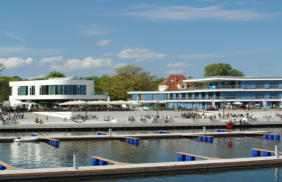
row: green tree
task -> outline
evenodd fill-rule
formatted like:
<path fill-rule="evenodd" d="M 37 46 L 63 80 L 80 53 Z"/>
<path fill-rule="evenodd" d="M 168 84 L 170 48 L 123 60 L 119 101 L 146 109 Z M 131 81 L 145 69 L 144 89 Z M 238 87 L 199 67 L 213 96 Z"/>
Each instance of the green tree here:
<path fill-rule="evenodd" d="M 5 69 L 3 64 L 0 63 L 0 75 L 1 73 L 4 69 Z"/>
<path fill-rule="evenodd" d="M 93 80 L 95 84 L 94 86 L 95 90 L 95 93 L 99 93 L 103 92 L 103 88 L 101 88 L 100 82 L 102 81 L 100 81 L 103 77 L 100 78 L 96 76 L 90 76 L 88 77 L 82 77 L 79 79 L 84 80 Z"/>
<path fill-rule="evenodd" d="M 232 68 L 230 65 L 231 64 L 220 63 L 216 63 L 218 64 L 212 64 L 205 67 L 205 72 L 204 76 L 206 77 L 211 76 L 244 76 L 244 74 L 242 72 Z"/>
<path fill-rule="evenodd" d="M 15 77 L 1 76 L 0 79 L 0 102 L 2 102 L 9 99 L 9 97 L 11 94 L 11 90 L 9 86 L 9 82 L 12 81 L 21 81 L 22 79 L 16 76 Z"/>
<path fill-rule="evenodd" d="M 53 71 L 49 73 L 46 77 L 46 79 L 54 77 L 59 78 L 65 78 L 65 75 L 63 73 L 55 71 Z"/>
<path fill-rule="evenodd" d="M 102 90 L 107 93 L 111 98 L 111 100 L 127 100 L 128 96 L 127 92 L 132 91 L 141 91 L 152 90 L 157 88 L 156 83 L 160 82 L 161 81 L 157 79 L 157 77 L 153 75 L 149 72 L 144 72 L 142 68 L 138 66 L 132 65 L 127 65 L 122 67 L 116 68 L 116 70 L 117 74 L 113 76 L 104 76 L 99 79 L 99 85 Z"/>

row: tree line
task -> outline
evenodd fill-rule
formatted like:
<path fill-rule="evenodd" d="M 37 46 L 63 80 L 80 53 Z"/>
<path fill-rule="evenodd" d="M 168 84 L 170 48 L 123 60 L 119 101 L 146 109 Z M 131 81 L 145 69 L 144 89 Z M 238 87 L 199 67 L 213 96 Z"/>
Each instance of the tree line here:
<path fill-rule="evenodd" d="M 83 77 L 76 79 L 87 80 L 93 80 L 95 83 L 95 94 L 106 93 L 110 96 L 111 100 L 127 100 L 128 96 L 127 92 L 132 91 L 148 91 L 157 90 L 159 83 L 165 79 L 156 76 L 149 72 L 143 70 L 143 68 L 138 66 L 132 65 L 128 65 L 114 69 L 116 70 L 116 74 L 112 76 L 108 75 L 104 75 L 100 77 L 95 76 Z M 11 93 L 9 86 L 10 81 L 36 80 L 48 79 L 53 77 L 57 77 L 61 78 L 66 76 L 63 73 L 52 71 L 47 76 L 39 78 L 29 79 L 23 79 L 17 76 L 12 77 L 6 76 L 0 76 L 0 102 L 6 101 Z M 205 72 L 204 76 L 245 76 L 242 72 L 232 68 L 229 64 L 221 63 L 212 64 L 205 67 Z M 0 63 L 0 74 L 4 70 L 4 66 Z"/>

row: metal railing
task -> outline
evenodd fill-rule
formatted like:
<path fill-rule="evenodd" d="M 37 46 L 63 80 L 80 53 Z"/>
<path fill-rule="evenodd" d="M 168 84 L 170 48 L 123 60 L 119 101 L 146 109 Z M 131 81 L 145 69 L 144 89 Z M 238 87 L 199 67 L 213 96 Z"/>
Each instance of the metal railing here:
<path fill-rule="evenodd" d="M 183 90 L 207 90 L 224 89 L 282 89 L 282 86 L 280 85 L 273 85 L 269 86 L 261 85 L 256 85 L 252 86 L 248 85 L 224 85 L 220 86 L 215 86 L 211 87 L 213 86 L 203 87 L 190 87 L 186 89 Z"/>

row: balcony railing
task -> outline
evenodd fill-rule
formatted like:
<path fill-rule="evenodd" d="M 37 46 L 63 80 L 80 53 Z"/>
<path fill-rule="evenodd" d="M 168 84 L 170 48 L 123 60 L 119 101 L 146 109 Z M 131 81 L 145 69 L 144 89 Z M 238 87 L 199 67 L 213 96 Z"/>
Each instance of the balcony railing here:
<path fill-rule="evenodd" d="M 258 85 L 251 86 L 249 85 L 226 85 L 222 86 L 217 86 L 201 87 L 190 87 L 184 90 L 206 90 L 223 89 L 282 89 L 282 86 L 280 85 L 270 85 L 272 86 Z"/>
<path fill-rule="evenodd" d="M 282 97 L 276 96 L 265 97 L 263 96 L 255 96 L 243 97 L 231 96 L 225 97 L 221 97 L 217 96 L 219 97 L 213 97 L 205 98 L 207 97 L 199 98 L 173 98 L 159 99 L 162 100 L 235 100 L 235 99 L 239 100 L 243 100 L 258 99 L 282 99 Z M 145 99 L 140 99 L 143 100 Z M 155 100 L 154 98 L 153 100 Z"/>

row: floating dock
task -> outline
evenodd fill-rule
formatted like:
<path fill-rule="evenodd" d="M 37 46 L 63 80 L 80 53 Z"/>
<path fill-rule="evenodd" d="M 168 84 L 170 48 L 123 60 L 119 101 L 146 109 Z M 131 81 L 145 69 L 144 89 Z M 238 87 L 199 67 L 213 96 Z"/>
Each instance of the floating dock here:
<path fill-rule="evenodd" d="M 0 171 L 0 181 L 17 181 L 30 180 L 28 181 L 37 180 L 43 181 L 46 180 L 57 180 L 61 178 L 77 179 L 86 178 L 105 179 L 123 177 L 146 176 L 150 175 L 167 174 L 172 174 L 200 172 L 205 172 L 220 171 L 239 169 L 250 169 L 266 167 L 277 167 L 282 166 L 282 158 L 270 156 L 271 157 L 242 158 L 228 159 L 206 160 L 197 161 L 169 162 L 152 163 L 132 164 L 115 165 L 103 166 L 97 166 L 79 167 L 75 169 L 74 167 L 58 168 L 29 169 L 10 170 Z"/>
<path fill-rule="evenodd" d="M 265 131 L 235 131 L 231 132 L 210 132 L 202 133 L 204 132 L 192 133 L 180 133 L 158 134 L 135 134 L 113 135 L 90 135 L 68 136 L 45 136 L 39 135 L 40 140 L 43 141 L 56 140 L 63 141 L 84 140 L 113 140 L 117 139 L 119 140 L 123 140 L 127 138 L 148 139 L 152 139 L 173 138 L 196 138 L 200 136 L 207 137 L 230 137 L 247 136 L 251 137 L 258 136 L 262 136 L 265 134 L 269 134 L 269 132 Z M 0 142 L 12 142 L 18 137 L 0 137 Z"/>
<path fill-rule="evenodd" d="M 114 131 L 135 130 L 157 130 L 180 129 L 201 129 L 205 126 L 208 129 L 226 129 L 226 125 L 225 122 L 217 122 L 213 123 L 212 121 L 208 122 L 197 122 L 192 123 L 145 123 L 147 124 L 140 123 L 136 124 L 124 123 L 113 124 L 115 123 L 95 124 L 78 124 L 74 123 L 58 124 L 35 124 L 13 125 L 2 125 L 0 128 L 0 132 L 12 132 L 10 131 L 17 132 L 60 132 L 83 131 L 108 131 L 111 127 Z M 265 128 L 282 127 L 282 122 L 278 120 L 276 121 L 258 122 L 254 122 L 247 125 L 233 125 L 233 128 Z"/>

